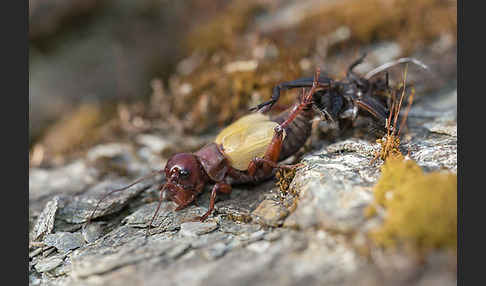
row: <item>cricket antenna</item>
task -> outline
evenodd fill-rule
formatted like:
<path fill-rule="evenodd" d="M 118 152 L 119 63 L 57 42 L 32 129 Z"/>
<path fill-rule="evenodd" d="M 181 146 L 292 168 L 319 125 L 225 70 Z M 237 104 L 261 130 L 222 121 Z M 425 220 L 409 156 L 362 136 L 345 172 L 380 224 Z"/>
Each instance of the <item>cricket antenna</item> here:
<path fill-rule="evenodd" d="M 101 202 L 109 196 L 114 193 L 122 191 L 127 189 L 139 183 L 156 175 L 164 172 L 164 170 L 156 170 L 145 176 L 124 187 L 110 191 L 99 200 L 95 208 L 88 219 L 85 225 L 85 226 L 89 224 L 91 221 Z"/>
<path fill-rule="evenodd" d="M 368 80 L 375 76 L 376 75 L 394 66 L 401 64 L 408 63 L 412 63 L 426 70 L 430 71 L 429 67 L 422 62 L 414 58 L 410 58 L 404 57 L 406 58 L 400 58 L 396 60 L 388 62 L 370 71 L 366 74 L 364 78 Z"/>

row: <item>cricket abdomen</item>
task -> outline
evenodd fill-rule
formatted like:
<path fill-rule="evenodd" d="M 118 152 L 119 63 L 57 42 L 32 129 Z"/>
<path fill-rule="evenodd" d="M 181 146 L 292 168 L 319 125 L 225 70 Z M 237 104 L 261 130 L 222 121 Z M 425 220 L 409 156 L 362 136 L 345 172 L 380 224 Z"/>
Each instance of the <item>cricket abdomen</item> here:
<path fill-rule="evenodd" d="M 312 109 L 312 105 L 308 105 L 303 108 L 302 112 L 299 113 L 292 122 L 284 128 L 286 136 L 283 141 L 281 152 L 279 158 L 279 162 L 289 157 L 298 151 L 305 143 L 311 134 L 312 128 L 312 120 L 314 116 L 314 113 Z M 283 123 L 288 117 L 293 108 L 298 105 L 298 103 L 274 117 L 270 120 L 277 122 L 279 124 Z"/>
<path fill-rule="evenodd" d="M 278 124 L 277 122 L 270 120 L 269 116 L 259 113 L 252 113 L 241 118 L 221 131 L 218 135 L 214 142 L 222 147 L 224 154 L 230 163 L 231 167 L 241 171 L 247 170 L 248 166 L 253 159 L 257 157 L 263 157 L 269 146 L 275 133 L 274 129 Z"/>

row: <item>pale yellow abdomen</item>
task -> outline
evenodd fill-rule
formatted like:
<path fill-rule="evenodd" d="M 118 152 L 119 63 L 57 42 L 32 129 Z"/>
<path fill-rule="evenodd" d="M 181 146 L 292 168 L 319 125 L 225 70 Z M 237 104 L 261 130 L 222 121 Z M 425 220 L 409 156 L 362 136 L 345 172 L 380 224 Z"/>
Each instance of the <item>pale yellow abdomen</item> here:
<path fill-rule="evenodd" d="M 215 143 L 223 145 L 223 151 L 230 162 L 232 167 L 239 170 L 246 170 L 251 160 L 257 157 L 263 157 L 274 135 L 274 128 L 279 124 L 270 120 L 269 117 L 260 113 L 255 113 L 245 116 L 236 121 L 221 131 L 215 140 Z"/>

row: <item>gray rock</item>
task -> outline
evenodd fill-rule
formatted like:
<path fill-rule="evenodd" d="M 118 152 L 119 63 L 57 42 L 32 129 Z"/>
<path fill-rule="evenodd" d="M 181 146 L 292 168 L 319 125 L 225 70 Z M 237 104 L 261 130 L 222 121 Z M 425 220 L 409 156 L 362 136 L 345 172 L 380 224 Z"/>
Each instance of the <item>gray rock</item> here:
<path fill-rule="evenodd" d="M 50 271 L 61 265 L 63 263 L 65 255 L 56 255 L 42 260 L 35 265 L 35 269 L 40 273 Z"/>
<path fill-rule="evenodd" d="M 222 242 L 217 242 L 213 244 L 208 248 L 203 251 L 203 255 L 209 260 L 213 260 L 222 257 L 230 248 L 228 245 Z"/>
<path fill-rule="evenodd" d="M 207 210 L 201 207 L 198 207 L 193 205 L 176 212 L 175 209 L 177 205 L 170 201 L 163 201 L 161 204 L 158 215 L 156 216 L 152 225 L 151 233 L 156 233 L 179 230 L 184 222 L 194 219 L 195 217 L 203 215 Z M 154 202 L 142 206 L 130 215 L 124 218 L 122 222 L 130 226 L 139 227 L 147 227 L 150 221 L 153 217 L 157 208 L 158 202 Z"/>
<path fill-rule="evenodd" d="M 284 226 L 305 229 L 311 227 L 321 227 L 345 232 L 357 228 L 364 220 L 363 211 L 373 198 L 370 192 L 371 186 L 369 178 L 376 177 L 377 168 L 370 164 L 372 157 L 355 152 L 337 153 L 324 152 L 319 154 L 305 156 L 304 160 L 308 167 L 298 171 L 290 187 L 296 190 L 300 194 L 296 210 L 284 221 Z"/>
<path fill-rule="evenodd" d="M 70 250 L 62 260 L 54 254 L 46 257 L 39 255 L 33 256 L 29 276 L 32 282 L 44 285 L 111 285 L 130 284 L 159 285 L 162 281 L 168 285 L 267 285 L 271 282 L 281 285 L 357 285 L 408 285 L 403 281 L 414 281 L 418 285 L 429 283 L 452 284 L 455 280 L 448 269 L 439 267 L 448 257 L 430 261 L 424 268 L 403 254 L 392 255 L 371 247 L 371 258 L 362 256 L 357 248 L 367 247 L 366 232 L 378 224 L 378 220 L 366 220 L 363 214 L 364 207 L 373 199 L 371 189 L 380 175 L 380 160 L 370 164 L 380 146 L 375 142 L 354 138 L 348 138 L 306 154 L 302 159 L 306 166 L 298 170 L 290 187 L 293 191 L 283 197 L 294 202 L 295 209 L 284 207 L 279 199 L 282 195 L 273 180 L 254 186 L 235 186 L 231 195 L 218 196 L 215 212 L 203 223 L 190 220 L 205 213 L 209 202 L 209 193 L 205 192 L 197 198 L 200 206 L 193 205 L 176 212 L 176 203 L 164 200 L 152 227 L 150 236 L 145 237 L 146 228 L 156 209 L 159 201 L 145 202 L 159 198 L 156 189 L 159 182 L 155 179 L 141 184 L 135 188 L 114 195 L 99 209 L 106 221 L 100 222 L 95 221 L 82 232 L 75 232 L 77 244 L 72 243 L 73 239 L 62 239 L 59 232 L 47 235 L 52 241 L 46 244 Z M 427 171 L 445 168 L 451 171 L 457 171 L 457 137 L 452 128 L 454 121 L 434 119 L 427 117 L 412 117 L 403 140 L 404 153 L 410 148 L 410 157 Z M 97 202 L 98 198 L 112 186 L 127 184 L 128 180 L 110 179 L 95 184 L 81 195 L 74 197 L 70 194 L 59 198 L 54 229 L 69 229 L 70 223 L 74 232 L 79 225 L 71 223 L 82 221 Z M 154 192 L 154 196 L 137 196 L 142 192 Z"/>
<path fill-rule="evenodd" d="M 409 117 L 410 119 L 419 118 L 427 118 L 429 122 L 431 121 L 435 121 L 456 120 L 457 116 L 457 91 L 455 88 L 452 90 L 448 90 L 441 93 L 434 95 L 436 96 L 430 95 L 427 97 L 424 96 L 419 104 L 414 104 L 413 108 L 410 110 Z"/>
<path fill-rule="evenodd" d="M 32 258 L 38 255 L 43 252 L 43 248 L 42 247 L 38 247 L 40 248 L 37 248 L 33 251 L 29 253 L 29 258 Z"/>
<path fill-rule="evenodd" d="M 30 169 L 29 174 L 29 198 L 31 211 L 40 211 L 45 206 L 46 202 L 56 195 L 60 195 L 65 196 L 80 193 L 90 185 L 96 182 L 100 173 L 94 168 L 90 167 L 82 160 L 77 160 L 64 166 L 55 168 L 50 170 L 37 168 Z"/>
<path fill-rule="evenodd" d="M 138 237 L 138 240 L 127 243 L 125 247 L 121 246 L 119 250 L 110 254 L 103 255 L 97 254 L 84 256 L 80 259 L 73 258 L 73 271 L 72 273 L 74 277 L 81 278 L 96 274 L 101 274 L 125 265 L 131 264 L 161 255 L 173 249 L 178 245 L 175 241 L 160 239 L 160 237 L 152 236 L 147 240 L 143 237 Z M 171 254 L 174 255 L 173 251 Z"/>
<path fill-rule="evenodd" d="M 52 276 L 61 278 L 70 275 L 71 273 L 72 266 L 70 261 L 70 257 L 66 257 L 61 265 L 48 272 L 49 275 Z"/>
<path fill-rule="evenodd" d="M 221 232 L 236 235 L 248 235 L 255 232 L 259 231 L 262 227 L 260 225 L 256 224 L 249 224 L 231 221 L 232 220 L 221 220 L 219 224 L 219 228 Z"/>
<path fill-rule="evenodd" d="M 111 191 L 128 185 L 130 181 L 123 179 L 118 179 L 116 180 L 107 180 L 99 183 L 85 192 L 82 196 L 78 196 L 68 199 L 65 206 L 58 211 L 57 218 L 72 223 L 82 223 L 87 221 L 96 207 L 100 199 Z M 118 211 L 127 204 L 129 200 L 140 193 L 153 185 L 153 179 L 151 180 L 144 181 L 120 192 L 116 192 L 109 196 L 101 202 L 92 218 L 95 218 L 114 213 Z"/>
<path fill-rule="evenodd" d="M 258 241 L 264 238 L 264 237 L 267 232 L 268 231 L 263 230 L 259 230 L 259 231 L 254 232 L 249 235 L 248 240 L 250 242 Z"/>
<path fill-rule="evenodd" d="M 431 132 L 442 134 L 444 134 L 457 137 L 457 123 L 454 121 L 449 121 L 443 122 L 445 121 L 440 121 L 438 122 L 434 121 L 434 122 L 425 123 L 424 126 L 426 128 Z"/>
<path fill-rule="evenodd" d="M 87 152 L 86 157 L 88 161 L 93 163 L 100 159 L 105 158 L 116 158 L 128 154 L 132 153 L 132 149 L 129 145 L 125 144 L 115 143 L 111 143 L 109 144 L 104 144 L 98 145 L 92 148 Z"/>
<path fill-rule="evenodd" d="M 248 245 L 246 248 L 247 249 L 253 251 L 257 253 L 263 254 L 271 245 L 271 243 L 267 241 L 259 241 Z"/>
<path fill-rule="evenodd" d="M 82 230 L 82 234 L 84 239 L 87 243 L 90 243 L 94 241 L 100 237 L 103 233 L 103 228 L 105 224 L 105 223 L 92 222 L 84 227 Z"/>
<path fill-rule="evenodd" d="M 423 168 L 428 171 L 442 170 L 443 169 L 454 172 L 457 172 L 457 137 L 452 137 L 448 135 L 435 134 L 421 139 L 415 137 L 410 145 L 412 150 L 410 157 L 418 163 Z"/>
<path fill-rule="evenodd" d="M 33 233 L 31 239 L 35 241 L 43 237 L 43 236 L 51 233 L 54 227 L 55 214 L 56 214 L 58 208 L 58 204 L 59 198 L 55 197 L 47 203 L 44 209 L 38 218 L 32 232 Z"/>
<path fill-rule="evenodd" d="M 234 186 L 231 194 L 229 197 L 224 195 L 217 197 L 220 199 L 216 202 L 215 207 L 216 211 L 224 217 L 239 222 L 251 222 L 255 217 L 252 213 L 272 190 L 276 190 L 274 180 L 268 180 L 270 181 L 263 182 L 257 186 L 250 186 L 238 185 Z M 209 201 L 209 193 L 207 193 L 208 199 L 204 199 L 204 203 Z"/>
<path fill-rule="evenodd" d="M 147 157 L 145 156 L 139 156 L 143 148 L 137 151 L 135 147 L 125 143 L 109 143 L 107 144 L 100 144 L 90 149 L 86 154 L 87 162 L 102 172 L 106 172 L 111 173 L 116 172 L 123 176 L 130 176 L 134 178 L 140 177 L 148 174 L 153 170 L 159 170 L 161 167 L 161 162 L 160 158 L 154 162 L 154 156 Z"/>
<path fill-rule="evenodd" d="M 187 243 L 181 243 L 176 246 L 169 251 L 168 251 L 166 255 L 170 258 L 172 259 L 176 259 L 182 255 L 191 248 L 191 244 Z"/>
<path fill-rule="evenodd" d="M 204 223 L 202 222 L 184 222 L 186 223 L 181 224 L 181 229 L 180 231 L 183 236 L 197 236 L 211 232 L 218 228 L 218 227 L 217 223 L 211 222 Z"/>
<path fill-rule="evenodd" d="M 84 240 L 82 234 L 78 232 L 77 233 L 61 232 L 57 232 L 59 233 L 50 234 L 45 237 L 44 242 L 47 246 L 52 246 L 59 250 L 59 251 L 66 252 L 70 250 L 78 248 L 84 245 Z"/>
<path fill-rule="evenodd" d="M 150 134 L 142 134 L 137 136 L 135 140 L 140 144 L 143 145 L 147 146 L 153 153 L 159 154 L 173 145 L 173 143 L 171 143 L 159 136 L 157 136 Z"/>
<path fill-rule="evenodd" d="M 214 231 L 203 235 L 201 235 L 196 238 L 193 236 L 185 236 L 181 234 L 181 237 L 191 242 L 191 247 L 195 249 L 204 249 L 208 247 L 210 247 L 214 244 L 220 242 L 226 243 L 230 242 L 234 240 L 234 236 L 229 234 L 222 233 L 219 231 Z"/>
<path fill-rule="evenodd" d="M 277 227 L 283 223 L 284 218 L 288 215 L 289 211 L 283 206 L 279 203 L 275 201 L 267 199 L 260 203 L 260 204 L 252 213 L 252 215 L 255 219 L 255 221 L 264 225 Z"/>
<path fill-rule="evenodd" d="M 122 220 L 122 222 L 128 225 L 142 227 L 146 227 L 155 213 L 158 203 L 159 202 L 152 202 L 152 203 L 144 205 L 139 208 L 133 213 Z M 159 210 L 158 216 L 154 220 L 153 225 L 160 225 L 163 217 L 168 213 L 175 210 L 175 208 L 172 202 L 163 201 Z"/>

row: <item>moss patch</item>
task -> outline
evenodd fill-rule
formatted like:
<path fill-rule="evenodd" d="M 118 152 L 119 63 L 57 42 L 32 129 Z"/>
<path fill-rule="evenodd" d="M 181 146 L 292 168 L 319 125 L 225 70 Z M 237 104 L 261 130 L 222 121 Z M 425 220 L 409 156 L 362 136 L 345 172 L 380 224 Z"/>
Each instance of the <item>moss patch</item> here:
<path fill-rule="evenodd" d="M 410 247 L 422 253 L 435 248 L 446 248 L 457 251 L 457 174 L 437 172 L 424 173 L 418 165 L 412 160 L 405 160 L 390 157 L 382 167 L 382 176 L 374 188 L 375 204 L 385 207 L 386 213 L 383 225 L 370 233 L 371 238 L 379 245 L 386 247 L 394 247 L 400 244 Z M 373 214 L 373 207 L 369 207 L 366 211 L 369 215 Z"/>

